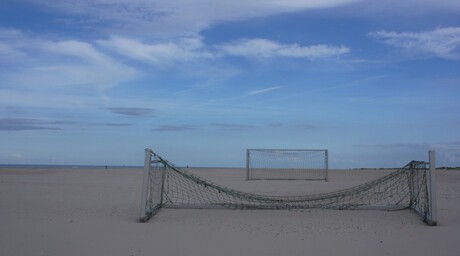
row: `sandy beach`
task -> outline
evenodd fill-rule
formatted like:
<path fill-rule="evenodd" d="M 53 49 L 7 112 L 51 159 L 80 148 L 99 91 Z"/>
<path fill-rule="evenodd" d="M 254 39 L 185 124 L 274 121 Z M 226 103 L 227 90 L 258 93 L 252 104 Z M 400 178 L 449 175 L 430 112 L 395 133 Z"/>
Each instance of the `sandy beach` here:
<path fill-rule="evenodd" d="M 345 211 L 333 210 L 269 210 L 163 209 L 153 218 L 146 223 L 138 223 L 142 177 L 142 168 L 50 168 L 0 168 L 0 255 L 10 256 L 23 255 L 184 255 L 400 255 L 458 255 L 460 246 L 460 171 L 437 171 L 437 189 L 439 224 L 433 228 L 427 225 L 414 213 L 408 210 L 390 211 L 366 210 Z M 245 181 L 244 169 L 224 169 L 192 169 L 196 174 L 220 184 L 244 191 L 275 195 L 294 195 L 330 191 L 355 185 L 383 176 L 388 170 L 331 171 L 330 181 Z"/>

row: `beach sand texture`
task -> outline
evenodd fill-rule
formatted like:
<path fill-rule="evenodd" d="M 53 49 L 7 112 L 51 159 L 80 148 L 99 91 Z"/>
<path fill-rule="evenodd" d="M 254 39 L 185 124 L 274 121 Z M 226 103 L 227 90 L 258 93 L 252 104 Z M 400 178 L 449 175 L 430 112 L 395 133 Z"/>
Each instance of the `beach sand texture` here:
<path fill-rule="evenodd" d="M 427 226 L 415 213 L 408 210 L 392 211 L 366 210 L 345 211 L 333 210 L 253 210 L 199 209 L 163 209 L 147 223 L 138 223 L 142 177 L 142 168 L 67 168 L 38 169 L 0 168 L 0 256 L 31 255 L 125 255 L 199 255 L 203 256 L 226 255 L 424 255 L 460 255 L 460 171 L 437 171 L 437 190 L 439 225 L 434 227 Z M 385 175 L 388 170 L 330 171 L 330 182 L 318 181 L 245 181 L 245 171 L 241 169 L 224 169 L 192 169 L 193 172 L 211 181 L 243 191 L 275 195 L 294 195 L 331 191 L 356 185 Z"/>

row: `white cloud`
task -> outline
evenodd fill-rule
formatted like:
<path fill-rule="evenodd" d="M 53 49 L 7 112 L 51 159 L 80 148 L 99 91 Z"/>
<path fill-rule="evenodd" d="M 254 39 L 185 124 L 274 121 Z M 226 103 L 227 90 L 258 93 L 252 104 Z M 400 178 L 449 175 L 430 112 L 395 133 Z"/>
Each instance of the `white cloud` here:
<path fill-rule="evenodd" d="M 170 65 L 178 62 L 192 62 L 198 60 L 209 60 L 228 55 L 258 58 L 272 58 L 276 57 L 297 58 L 317 59 L 337 56 L 345 54 L 350 51 L 348 47 L 342 46 L 315 45 L 307 46 L 301 46 L 297 44 L 281 44 L 277 42 L 265 39 L 245 39 L 234 42 L 218 45 L 213 48 L 206 47 L 199 36 L 181 37 L 176 40 L 148 44 L 135 39 L 125 37 L 113 36 L 108 40 L 99 40 L 98 44 L 125 57 L 154 64 L 160 66 Z"/>
<path fill-rule="evenodd" d="M 19 43 L 20 45 L 23 40 L 23 34 L 18 30 L 12 29 L 0 28 L 0 57 L 3 59 L 12 59 L 25 56 L 25 53 L 17 48 L 17 47 Z"/>
<path fill-rule="evenodd" d="M 59 41 L 55 42 L 51 41 L 46 41 L 42 42 L 39 46 L 44 50 L 50 53 L 54 53 L 64 55 L 73 56 L 86 61 L 91 62 L 106 63 L 110 63 L 111 59 L 107 56 L 101 53 L 94 48 L 91 44 L 84 42 L 73 40 L 67 40 L 65 41 Z"/>
<path fill-rule="evenodd" d="M 245 97 L 247 96 L 251 96 L 259 94 L 264 93 L 275 90 L 282 88 L 282 86 L 274 86 L 276 87 L 271 87 L 263 89 L 252 91 L 249 92 L 244 95 Z"/>
<path fill-rule="evenodd" d="M 0 43 L 0 56 L 3 58 L 14 58 L 21 57 L 25 55 L 23 52 L 17 50 L 10 46 L 6 44 Z"/>
<path fill-rule="evenodd" d="M 305 46 L 301 46 L 297 44 L 281 44 L 277 42 L 265 39 L 255 38 L 257 39 L 245 39 L 230 43 L 222 44 L 216 47 L 225 53 L 231 55 L 258 58 L 265 58 L 282 57 L 297 58 L 316 59 L 340 56 L 350 52 L 350 48 L 343 46 L 315 45 Z"/>
<path fill-rule="evenodd" d="M 188 61 L 196 59 L 205 58 L 203 59 L 213 58 L 213 54 L 204 50 L 204 46 L 200 37 L 183 37 L 173 41 L 164 42 L 149 44 L 144 43 L 138 40 L 127 38 L 125 37 L 113 36 L 108 40 L 98 40 L 99 44 L 126 57 L 134 59 L 148 62 L 159 65 L 164 65 L 179 61 Z"/>
<path fill-rule="evenodd" d="M 84 108 L 91 108 L 100 105 L 102 100 L 100 98 L 93 95 L 83 95 L 75 93 L 58 93 L 53 90 L 44 90 L 40 88 L 34 89 L 38 86 L 34 86 L 33 88 L 25 90 L 20 88 L 15 87 L 10 89 L 0 89 L 0 101 L 3 106 L 14 106 L 22 108 L 29 108 L 33 109 L 46 108 L 55 108 L 73 110 Z"/>
<path fill-rule="evenodd" d="M 84 86 L 101 89 L 110 88 L 119 84 L 130 80 L 138 74 L 136 70 L 119 62 L 111 57 L 103 53 L 90 43 L 80 41 L 72 40 L 51 41 L 38 38 L 24 34 L 19 31 L 7 31 L 7 33 L 0 33 L 0 38 L 9 36 L 0 47 L 10 55 L 16 55 L 16 58 L 4 58 L 0 59 L 0 64 L 7 66 L 14 66 L 14 69 L 0 73 L 3 86 L 76 86 Z"/>
<path fill-rule="evenodd" d="M 436 12 L 451 13 L 458 13 L 460 10 L 460 1 L 456 0 L 403 0 L 405 1 L 397 0 L 392 0 L 378 1 L 367 0 L 363 1 L 359 1 L 357 4 L 350 6 L 358 15 L 362 14 L 366 15 L 381 16 L 387 17 L 387 13 L 391 13 L 393 17 L 402 15 L 406 17 L 432 14 Z"/>
<path fill-rule="evenodd" d="M 221 22 L 242 20 L 250 18 L 293 12 L 308 9 L 326 8 L 345 5 L 360 0 L 253 0 L 249 1 L 245 0 L 222 1 L 210 0 L 171 0 L 167 1 L 151 0 L 88 0 L 70 1 L 50 0 L 46 1 L 34 0 L 36 4 L 65 13 L 74 14 L 73 18 L 66 21 L 80 25 L 89 19 L 92 23 L 91 29 L 97 28 L 114 34 L 151 36 L 152 37 L 194 35 L 214 24 Z M 109 25 L 108 21 L 116 26 Z"/>
<path fill-rule="evenodd" d="M 370 33 L 370 36 L 381 40 L 387 44 L 401 48 L 412 53 L 419 54 L 430 55 L 446 59 L 460 59 L 460 27 L 449 27 L 445 28 L 438 28 L 430 31 L 414 32 L 404 32 L 400 33 L 396 32 L 388 32 L 383 30 Z"/>

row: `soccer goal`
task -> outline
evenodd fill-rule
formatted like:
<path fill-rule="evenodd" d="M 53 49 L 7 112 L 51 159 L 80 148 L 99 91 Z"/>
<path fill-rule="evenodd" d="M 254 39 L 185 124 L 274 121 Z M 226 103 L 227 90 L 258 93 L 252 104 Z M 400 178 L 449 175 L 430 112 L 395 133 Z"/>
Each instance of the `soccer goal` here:
<path fill-rule="evenodd" d="M 429 162 L 419 161 L 412 161 L 401 168 L 377 179 L 355 186 L 330 192 L 295 196 L 278 196 L 258 194 L 240 191 L 209 181 L 184 169 L 178 167 L 147 148 L 145 152 L 144 179 L 142 190 L 142 197 L 140 219 L 143 223 L 153 216 L 162 208 L 216 208 L 239 209 L 335 209 L 339 210 L 356 209 L 386 209 L 390 210 L 403 209 L 411 209 L 422 217 L 424 221 L 430 225 L 436 225 L 437 221 L 436 202 L 436 193 L 434 151 L 430 151 Z"/>
<path fill-rule="evenodd" d="M 327 181 L 328 177 L 328 150 L 322 149 L 247 149 L 246 154 L 246 180 L 257 180 L 261 179 L 274 180 L 279 180 L 290 179 L 297 180 L 301 179 L 306 180 L 323 180 Z"/>

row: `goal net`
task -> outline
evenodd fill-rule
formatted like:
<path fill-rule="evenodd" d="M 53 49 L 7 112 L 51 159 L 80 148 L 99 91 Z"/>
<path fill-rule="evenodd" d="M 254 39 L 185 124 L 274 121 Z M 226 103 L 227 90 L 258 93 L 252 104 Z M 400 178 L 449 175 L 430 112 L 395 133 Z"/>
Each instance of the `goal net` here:
<path fill-rule="evenodd" d="M 316 150 L 302 149 L 298 150 L 288 149 L 247 149 L 246 158 L 246 180 L 269 179 L 294 179 L 317 180 L 327 180 L 328 176 L 328 150 Z"/>
<path fill-rule="evenodd" d="M 177 167 L 151 150 L 146 148 L 140 219 L 143 223 L 153 216 L 162 208 L 219 208 L 242 209 L 305 209 L 312 208 L 345 210 L 346 209 L 401 209 L 408 208 L 418 213 L 429 225 L 436 225 L 436 210 L 434 174 L 434 164 L 421 161 L 413 161 L 398 170 L 378 179 L 353 187 L 333 192 L 300 196 L 270 196 L 238 191 L 206 180 L 184 169 Z M 430 166 L 430 171 L 426 166 Z"/>

